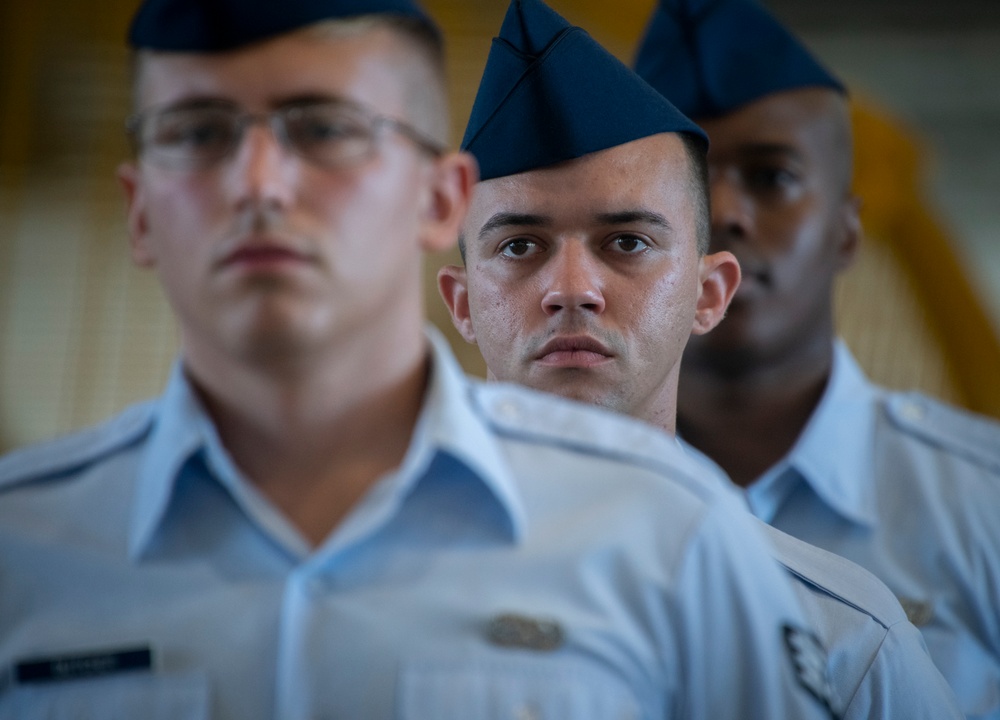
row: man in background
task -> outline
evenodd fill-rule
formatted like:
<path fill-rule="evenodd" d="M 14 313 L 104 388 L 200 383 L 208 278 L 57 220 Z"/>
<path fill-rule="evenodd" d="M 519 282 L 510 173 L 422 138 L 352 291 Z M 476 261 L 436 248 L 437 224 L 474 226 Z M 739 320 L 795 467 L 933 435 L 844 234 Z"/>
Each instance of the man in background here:
<path fill-rule="evenodd" d="M 589 83 L 551 88 L 538 79 L 542 69 L 523 75 L 536 86 L 523 96 L 503 94 L 521 84 L 488 66 L 463 144 L 479 160 L 483 180 L 477 185 L 461 239 L 465 267 L 447 266 L 439 271 L 439 287 L 458 331 L 482 351 L 491 379 L 519 383 L 628 414 L 673 434 L 679 363 L 688 335 L 706 333 L 719 321 L 739 281 L 739 270 L 730 252 L 707 253 L 709 233 L 704 146 L 690 133 L 667 133 L 652 119 L 674 117 L 677 111 L 610 55 L 594 48 L 592 55 L 603 71 L 588 68 Z M 906 717 L 927 718 L 960 717 L 953 696 L 889 591 L 869 573 L 845 560 L 772 530 L 768 538 L 813 618 L 830 656 L 832 706 L 846 718 Z M 544 70 L 553 80 L 577 66 L 572 57 L 560 56 L 556 31 L 541 53 Z M 551 10 L 553 28 L 561 27 Z M 516 131 L 516 145 L 506 136 Z"/>
<path fill-rule="evenodd" d="M 636 60 L 636 71 L 709 132 L 712 250 L 731 250 L 739 259 L 744 276 L 725 321 L 709 336 L 694 338 L 687 349 L 680 380 L 678 428 L 683 438 L 718 463 L 745 493 L 753 513 L 779 529 L 850 559 L 872 571 L 892 589 L 923 634 L 932 655 L 970 717 L 1000 717 L 1000 467 L 1000 425 L 920 395 L 890 392 L 870 384 L 835 333 L 832 289 L 837 275 L 849 266 L 859 243 L 858 199 L 851 194 L 851 131 L 844 87 L 773 17 L 751 0 L 662 0 L 651 20 Z"/>

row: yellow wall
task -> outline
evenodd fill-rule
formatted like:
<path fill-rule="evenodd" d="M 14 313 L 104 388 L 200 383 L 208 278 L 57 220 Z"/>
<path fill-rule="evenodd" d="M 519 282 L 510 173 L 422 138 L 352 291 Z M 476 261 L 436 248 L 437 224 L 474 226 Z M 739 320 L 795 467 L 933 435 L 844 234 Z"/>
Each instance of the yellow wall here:
<path fill-rule="evenodd" d="M 125 30 L 135 4 L 124 0 L 83 3 L 73 0 L 14 0 L 0 5 L 0 450 L 87 425 L 159 390 L 176 348 L 175 329 L 154 278 L 131 268 L 125 250 L 122 201 L 113 175 L 116 164 L 127 152 L 121 124 L 128 111 Z M 846 328 L 857 341 L 861 362 L 881 380 L 896 386 L 917 385 L 981 410 L 1000 416 L 996 340 L 972 291 L 951 300 L 963 303 L 962 320 L 938 297 L 941 282 L 962 284 L 962 273 L 949 254 L 947 238 L 926 215 L 908 224 L 900 221 L 919 198 L 890 193 L 882 214 L 876 189 L 886 187 L 884 178 L 872 180 L 866 220 L 879 232 L 861 268 L 851 276 L 841 297 Z M 457 142 L 470 108 L 490 44 L 506 10 L 506 0 L 428 0 L 425 5 L 440 21 L 449 39 L 454 135 Z M 627 61 L 653 5 L 653 0 L 553 0 L 552 5 Z M 432 320 L 448 332 L 465 365 L 476 374 L 484 371 L 476 350 L 457 339 L 433 287 L 433 273 L 442 262 L 458 260 L 450 254 L 427 262 L 428 306 Z M 951 267 L 947 275 L 928 294 L 928 268 Z M 872 147 L 885 149 L 886 124 L 870 123 L 860 130 L 883 133 Z M 916 328 L 892 337 L 878 327 Z M 914 234 L 923 237 L 921 253 L 913 253 Z M 881 309 L 881 325 L 872 321 L 872 307 Z"/>

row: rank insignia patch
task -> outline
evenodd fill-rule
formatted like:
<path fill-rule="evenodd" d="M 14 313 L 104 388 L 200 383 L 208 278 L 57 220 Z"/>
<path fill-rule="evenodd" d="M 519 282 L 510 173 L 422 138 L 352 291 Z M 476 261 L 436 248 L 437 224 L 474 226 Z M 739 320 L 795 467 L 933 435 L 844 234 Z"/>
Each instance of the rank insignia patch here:
<path fill-rule="evenodd" d="M 828 661 L 826 651 L 818 637 L 813 633 L 801 628 L 784 625 L 784 636 L 787 650 L 799 683 L 829 711 L 832 718 L 838 717 L 834 710 L 833 692 L 828 675 Z"/>

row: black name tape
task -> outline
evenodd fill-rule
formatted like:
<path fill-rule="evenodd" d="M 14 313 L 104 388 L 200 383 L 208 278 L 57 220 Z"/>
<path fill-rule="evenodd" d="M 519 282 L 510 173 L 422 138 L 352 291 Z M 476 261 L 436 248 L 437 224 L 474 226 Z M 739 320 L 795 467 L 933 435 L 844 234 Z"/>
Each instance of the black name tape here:
<path fill-rule="evenodd" d="M 13 668 L 13 681 L 19 684 L 54 682 L 101 676 L 152 669 L 152 650 L 148 647 L 136 647 L 60 656 L 31 658 L 16 662 Z"/>

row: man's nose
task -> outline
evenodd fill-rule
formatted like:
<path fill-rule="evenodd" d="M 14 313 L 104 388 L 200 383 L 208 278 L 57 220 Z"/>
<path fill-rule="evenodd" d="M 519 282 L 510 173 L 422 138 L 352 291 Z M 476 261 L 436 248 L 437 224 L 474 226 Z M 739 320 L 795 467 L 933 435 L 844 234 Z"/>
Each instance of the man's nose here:
<path fill-rule="evenodd" d="M 582 242 L 568 242 L 563 245 L 558 252 L 549 262 L 548 286 L 542 300 L 543 311 L 549 316 L 564 310 L 582 310 L 600 314 L 605 310 L 605 299 L 603 295 L 600 263 Z"/>
<path fill-rule="evenodd" d="M 710 183 L 711 224 L 713 236 L 721 235 L 737 238 L 749 236 L 752 228 L 754 212 L 752 200 L 735 178 L 720 174 L 712 177 Z"/>
<path fill-rule="evenodd" d="M 287 207 L 293 196 L 293 184 L 297 163 L 267 123 L 253 123 L 247 128 L 227 169 L 230 179 L 234 201 L 238 206 L 249 203 L 281 208 Z"/>

